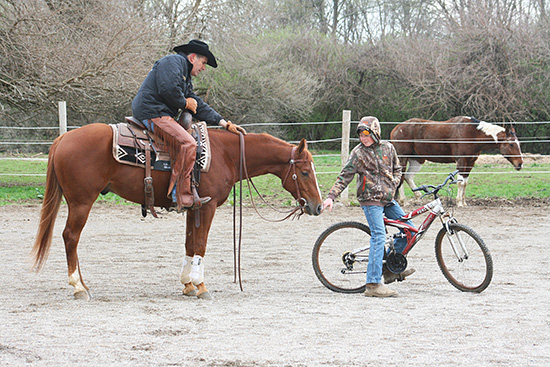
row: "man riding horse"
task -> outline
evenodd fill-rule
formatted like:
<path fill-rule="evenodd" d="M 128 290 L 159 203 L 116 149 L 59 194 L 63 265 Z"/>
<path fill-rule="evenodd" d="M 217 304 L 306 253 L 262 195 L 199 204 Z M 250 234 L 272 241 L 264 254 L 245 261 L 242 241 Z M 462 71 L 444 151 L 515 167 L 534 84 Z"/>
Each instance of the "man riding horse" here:
<path fill-rule="evenodd" d="M 184 116 L 190 117 L 189 113 L 198 120 L 203 120 L 209 125 L 219 125 L 231 132 L 247 134 L 243 128 L 226 120 L 217 112 L 193 92 L 192 77 L 197 76 L 205 69 L 206 65 L 217 67 L 216 59 L 210 50 L 207 44 L 199 40 L 192 40 L 187 44 L 178 46 L 173 49 L 175 53 L 164 57 L 157 61 L 145 79 L 132 103 L 133 116 L 144 123 L 148 130 L 160 137 L 170 148 L 171 163 L 172 171 L 167 196 L 172 198 L 178 211 L 188 208 L 198 208 L 203 204 L 209 201 L 211 197 L 194 198 L 191 185 L 191 173 L 195 163 L 196 155 L 196 143 L 194 139 L 180 123 L 187 119 L 181 118 L 177 122 L 176 117 L 181 109 Z"/>

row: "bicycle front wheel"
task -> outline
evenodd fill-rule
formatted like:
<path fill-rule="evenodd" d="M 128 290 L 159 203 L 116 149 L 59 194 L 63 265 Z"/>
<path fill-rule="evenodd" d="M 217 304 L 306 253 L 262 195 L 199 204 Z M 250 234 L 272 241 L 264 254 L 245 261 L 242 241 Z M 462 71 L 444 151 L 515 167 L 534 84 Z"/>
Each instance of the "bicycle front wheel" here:
<path fill-rule="evenodd" d="M 335 292 L 346 293 L 359 293 L 364 292 L 365 288 L 368 259 L 368 255 L 370 246 L 370 228 L 363 223 L 350 221 L 337 223 L 326 229 L 318 238 L 313 249 L 312 257 L 313 267 L 316 275 L 323 285 Z"/>
<path fill-rule="evenodd" d="M 491 282 L 493 271 L 493 267 L 492 258 L 489 251 L 481 237 L 472 229 L 464 225 L 455 223 L 449 224 L 449 232 L 445 227 L 440 230 L 436 238 L 435 245 L 435 249 L 437 261 L 442 272 L 445 277 L 453 286 L 462 291 L 467 292 L 475 292 L 479 293 L 486 289 Z"/>

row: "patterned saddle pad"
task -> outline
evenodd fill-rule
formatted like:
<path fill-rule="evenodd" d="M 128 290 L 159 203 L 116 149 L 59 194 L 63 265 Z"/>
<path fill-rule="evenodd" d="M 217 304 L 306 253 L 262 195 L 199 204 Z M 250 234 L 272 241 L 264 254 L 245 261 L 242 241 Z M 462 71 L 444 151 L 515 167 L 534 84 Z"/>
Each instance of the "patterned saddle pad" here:
<path fill-rule="evenodd" d="M 168 148 L 159 137 L 148 131 L 143 127 L 127 122 L 125 123 L 111 124 L 113 132 L 113 146 L 112 148 L 113 156 L 117 162 L 121 163 L 145 168 L 146 162 L 146 154 L 145 149 L 147 144 L 151 144 L 151 168 L 155 170 L 166 171 L 171 170 L 170 160 Z M 198 122 L 193 124 L 188 130 L 197 141 L 197 155 L 196 163 L 200 168 L 202 172 L 208 172 L 211 160 L 210 145 L 207 126 L 205 122 Z M 127 121 L 132 121 L 132 119 L 127 118 Z"/>

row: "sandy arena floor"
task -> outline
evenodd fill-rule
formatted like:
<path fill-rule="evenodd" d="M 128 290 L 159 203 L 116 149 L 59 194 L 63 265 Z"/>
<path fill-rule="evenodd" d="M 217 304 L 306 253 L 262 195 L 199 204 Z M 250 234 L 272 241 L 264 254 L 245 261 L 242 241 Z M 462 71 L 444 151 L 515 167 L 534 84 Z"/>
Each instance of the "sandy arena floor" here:
<path fill-rule="evenodd" d="M 32 206 L 0 206 L 0 365 L 19 366 L 405 366 L 544 366 L 550 365 L 550 292 L 549 251 L 550 215 L 547 206 L 470 207 L 454 210 L 459 221 L 472 227 L 483 237 L 494 258 L 494 278 L 489 288 L 481 294 L 462 293 L 448 283 L 437 266 L 433 248 L 437 222 L 409 256 L 409 263 L 418 270 L 409 280 L 391 286 L 399 292 L 399 297 L 390 299 L 369 299 L 359 295 L 343 295 L 328 291 L 315 277 L 311 263 L 311 250 L 318 235 L 331 224 L 344 220 L 365 221 L 361 210 L 337 205 L 332 213 L 281 223 L 265 222 L 250 208 L 245 209 L 242 266 L 244 293 L 233 280 L 232 208 L 225 206 L 218 210 L 211 230 L 205 263 L 206 284 L 215 298 L 211 302 L 182 296 L 179 275 L 183 253 L 184 220 L 174 213 L 164 213 L 161 219 L 141 218 L 138 206 L 94 206 L 81 239 L 79 254 L 84 279 L 94 295 L 91 302 L 74 300 L 68 278 L 61 234 L 66 216 L 66 206 L 62 206 L 55 230 L 52 252 L 43 272 L 37 275 L 30 271 L 29 253 L 34 240 L 40 207 Z M 263 216 L 279 218 L 279 214 L 261 208 Z"/>

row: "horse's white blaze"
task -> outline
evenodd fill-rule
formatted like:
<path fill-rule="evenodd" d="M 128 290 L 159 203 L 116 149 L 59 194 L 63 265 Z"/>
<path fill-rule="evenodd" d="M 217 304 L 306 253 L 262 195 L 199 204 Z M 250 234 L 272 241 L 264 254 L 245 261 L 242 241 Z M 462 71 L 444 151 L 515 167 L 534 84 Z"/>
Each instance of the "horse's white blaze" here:
<path fill-rule="evenodd" d="M 497 141 L 498 143 L 498 137 L 496 136 L 500 133 L 505 131 L 505 128 L 500 126 L 496 125 L 483 121 L 481 121 L 478 126 L 477 129 L 483 132 L 487 135 L 492 136 L 496 143 Z"/>
<path fill-rule="evenodd" d="M 83 284 L 81 280 L 80 275 L 77 268 L 77 270 L 76 271 L 72 273 L 69 277 L 69 284 L 75 287 L 75 293 L 82 292 L 87 292 L 87 291 Z"/>
<path fill-rule="evenodd" d="M 319 186 L 317 177 L 315 169 L 314 164 L 315 163 L 311 162 L 311 167 L 314 174 L 315 180 L 316 180 L 316 184 L 318 192 L 320 198 L 322 198 L 322 196 L 321 191 Z"/>
<path fill-rule="evenodd" d="M 199 256 L 200 255 L 196 255 L 193 257 L 192 264 L 192 268 L 190 273 L 190 277 L 191 281 L 194 285 L 197 285 L 204 282 L 204 264 L 203 257 Z"/>
<path fill-rule="evenodd" d="M 520 143 L 518 138 L 516 137 L 515 136 L 514 143 L 517 145 L 519 153 L 519 156 L 522 157 L 522 153 Z"/>
<path fill-rule="evenodd" d="M 190 282 L 191 280 L 190 274 L 192 269 L 192 263 L 193 257 L 191 257 L 186 255 L 184 258 L 182 267 L 182 271 L 180 275 L 180 280 L 182 284 L 186 284 Z"/>

